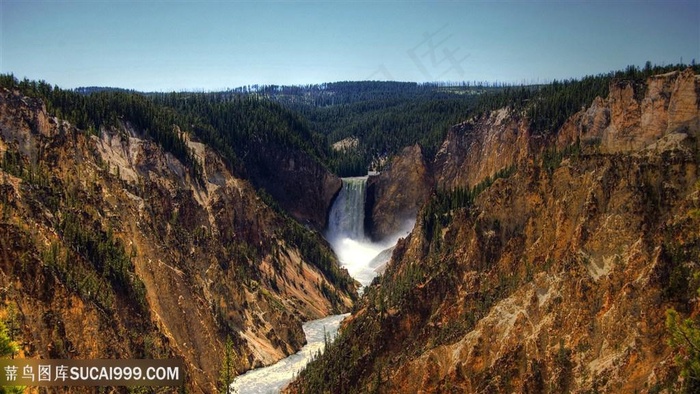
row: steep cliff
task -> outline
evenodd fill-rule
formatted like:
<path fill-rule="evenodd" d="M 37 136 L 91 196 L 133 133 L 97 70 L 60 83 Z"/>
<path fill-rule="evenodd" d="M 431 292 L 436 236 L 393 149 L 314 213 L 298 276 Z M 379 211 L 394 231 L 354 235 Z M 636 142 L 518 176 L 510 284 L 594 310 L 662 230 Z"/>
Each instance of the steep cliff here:
<path fill-rule="evenodd" d="M 406 148 L 398 155 L 392 159 L 391 163 L 378 175 L 369 177 L 367 189 L 366 220 L 372 239 L 380 241 L 396 233 L 405 228 L 407 222 L 412 222 L 421 207 L 427 199 L 434 188 L 431 174 L 419 144 Z"/>
<path fill-rule="evenodd" d="M 609 97 L 605 99 L 599 98 L 588 108 L 573 116 L 563 127 L 557 137 L 557 147 L 562 148 L 580 140 L 584 148 L 590 147 L 602 153 L 621 153 L 637 151 L 651 145 L 666 135 L 679 131 L 684 132 L 674 137 L 684 134 L 696 135 L 698 131 L 698 100 L 700 100 L 700 89 L 697 82 L 698 77 L 690 69 L 680 72 L 671 72 L 666 74 L 653 76 L 644 84 L 623 80 L 614 82 L 611 87 Z"/>
<path fill-rule="evenodd" d="M 286 147 L 278 145 L 273 142 L 268 142 L 253 145 L 249 154 L 244 157 L 249 178 L 258 187 L 262 188 L 272 196 L 280 205 L 284 209 L 300 222 L 310 225 L 319 231 L 325 230 L 328 215 L 333 199 L 341 187 L 342 183 L 340 179 L 317 161 L 304 152 L 290 150 Z"/>
<path fill-rule="evenodd" d="M 686 317 L 700 314 L 696 299 L 700 252 L 700 184 L 698 180 L 700 104 L 697 97 L 700 81 L 691 71 L 649 77 L 646 83 L 613 82 L 608 98 L 599 98 L 572 118 L 555 134 L 536 138 L 521 115 L 505 109 L 454 127 L 437 157 L 436 176 L 441 191 L 425 206 L 411 235 L 399 243 L 384 274 L 369 287 L 342 332 L 339 340 L 292 385 L 291 392 L 489 392 L 656 392 L 679 389 L 684 384 L 675 357 L 680 351 L 669 346 L 665 312 L 672 307 Z"/>
<path fill-rule="evenodd" d="M 305 342 L 301 322 L 349 309 L 354 295 L 354 281 L 340 268 L 318 233 L 312 233 L 264 204 L 248 181 L 234 177 L 214 151 L 180 131 L 195 161 L 202 165 L 201 180 L 195 180 L 189 168 L 127 122 L 92 135 L 48 114 L 41 102 L 4 89 L 0 93 L 0 258 L 2 297 L 0 315 L 12 322 L 14 340 L 21 344 L 20 357 L 65 358 L 104 358 L 179 357 L 185 361 L 187 387 L 194 392 L 215 392 L 227 335 L 235 342 L 235 369 L 241 371 L 273 362 L 298 350 Z"/>
<path fill-rule="evenodd" d="M 503 108 L 470 120 L 451 128 L 434 160 L 436 186 L 441 189 L 471 188 L 486 178 L 492 176 L 500 170 L 517 164 L 527 159 L 533 150 L 533 145 L 537 143 L 537 138 L 531 137 L 526 120 L 520 115 L 507 108 Z"/>

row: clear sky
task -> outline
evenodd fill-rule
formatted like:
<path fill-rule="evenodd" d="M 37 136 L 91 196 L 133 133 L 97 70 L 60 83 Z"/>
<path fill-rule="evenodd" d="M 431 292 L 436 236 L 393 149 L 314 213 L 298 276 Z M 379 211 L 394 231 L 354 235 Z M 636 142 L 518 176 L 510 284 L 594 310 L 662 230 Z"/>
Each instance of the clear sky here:
<path fill-rule="evenodd" d="M 255 84 L 301 84 L 351 80 L 450 81 L 482 81 L 529 82 L 581 76 L 616 70 L 631 64 L 642 66 L 646 60 L 659 64 L 700 61 L 700 1 L 626 2 L 507 2 L 491 3 L 456 1 L 315 2 L 161 1 L 28 1 L 0 0 L 0 71 L 21 78 L 42 79 L 65 88 L 84 86 L 113 86 L 148 91 L 193 90 L 217 90 Z"/>

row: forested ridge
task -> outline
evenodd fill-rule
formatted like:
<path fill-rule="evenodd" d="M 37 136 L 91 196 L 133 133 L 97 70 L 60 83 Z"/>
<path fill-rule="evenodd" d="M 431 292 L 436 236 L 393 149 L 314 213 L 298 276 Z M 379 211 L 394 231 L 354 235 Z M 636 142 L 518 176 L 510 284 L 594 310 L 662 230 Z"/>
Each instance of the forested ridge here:
<path fill-rule="evenodd" d="M 0 75 L 0 86 L 42 100 L 49 113 L 78 127 L 71 132 L 97 135 L 113 127 L 123 133 L 132 130 L 154 141 L 182 162 L 192 178 L 204 183 L 203 164 L 188 144 L 189 138 L 204 142 L 218 152 L 235 175 L 245 178 L 250 170 L 246 158 L 260 153 L 259 146 L 270 147 L 266 152 L 289 151 L 300 152 L 340 175 L 359 175 L 407 145 L 421 144 L 429 162 L 452 125 L 507 106 L 529 123 L 531 133 L 550 138 L 570 116 L 589 105 L 596 96 L 605 97 L 618 80 L 631 81 L 636 99 L 644 98 L 646 77 L 687 67 L 682 65 L 659 67 L 648 65 L 644 68 L 630 67 L 626 70 L 533 86 L 478 86 L 439 84 L 352 82 L 302 87 L 259 87 L 250 90 L 206 93 L 145 93 L 109 88 L 62 89 L 42 81 L 17 80 L 13 75 Z M 56 218 L 51 224 L 64 245 L 50 243 L 40 256 L 50 271 L 70 289 L 107 312 L 119 307 L 118 298 L 128 298 L 134 303 L 127 306 L 137 311 L 145 305 L 144 284 L 135 274 L 133 251 L 108 225 L 95 225 L 77 213 L 82 209 L 71 182 L 57 183 L 14 150 L 8 150 L 0 160 L 3 170 L 30 185 L 25 195 L 47 207 Z M 277 239 L 295 247 L 303 259 L 313 264 L 339 289 L 351 295 L 357 285 L 340 267 L 320 235 L 290 218 L 265 190 L 258 190 L 258 196 L 282 215 L 274 236 L 261 243 L 254 237 L 240 237 L 228 250 L 241 256 L 236 278 L 248 278 L 250 283 L 277 282 L 251 263 L 265 254 L 260 251 L 278 248 Z M 517 168 L 507 167 L 472 188 L 435 191 L 418 218 L 430 252 L 444 259 L 435 262 L 453 263 L 449 248 L 457 243 L 441 242 L 440 237 L 456 219 L 467 219 L 478 197 L 500 179 L 511 182 Z M 341 371 L 347 360 L 358 360 L 364 355 L 336 346 L 303 373 L 313 392 L 338 390 L 363 374 L 344 373 L 329 380 L 321 367 L 336 364 Z M 418 265 L 412 265 L 401 275 L 379 279 L 388 293 L 366 292 L 382 315 L 400 303 L 404 294 L 424 276 Z M 172 245 L 187 245 L 186 239 L 206 240 L 206 233 L 195 226 L 183 227 L 187 215 L 172 215 L 170 222 L 156 220 L 152 233 L 167 234 L 167 227 L 174 228 Z M 562 151 L 546 150 L 535 163 L 550 179 L 565 158 L 578 159 L 580 146 L 576 144 Z M 491 304 L 500 291 L 511 291 L 516 281 L 494 274 L 481 309 Z M 436 343 L 446 343 L 473 325 L 476 314 L 441 331 Z M 499 234 L 503 228 L 499 222 L 478 221 L 480 234 Z M 358 139 L 358 147 L 335 151 L 331 144 L 351 136 Z M 319 282 L 318 288 L 336 308 L 342 302 L 328 285 Z M 105 184 L 123 182 L 110 174 L 109 163 L 99 170 L 107 174 Z M 86 199 L 100 192 L 89 193 L 90 182 L 86 182 Z M 142 192 L 135 196 L 150 199 L 155 195 Z M 376 295 L 387 294 L 387 303 Z M 32 99 L 30 108 L 39 108 Z M 56 126 L 65 132 L 65 123 Z M 382 371 L 376 373 L 381 384 Z M 542 269 L 550 267 L 547 259 Z M 217 318 L 224 315 L 215 309 Z M 527 271 L 521 278 L 533 275 Z M 77 259 L 81 264 L 68 264 Z M 25 101 L 19 94 L 13 97 Z"/>
<path fill-rule="evenodd" d="M 325 135 L 329 145 L 347 138 L 356 138 L 359 146 L 349 149 L 329 152 L 329 166 L 341 176 L 365 175 L 370 166 L 377 170 L 382 160 L 397 153 L 404 147 L 418 143 L 422 145 L 428 156 L 435 154 L 450 126 L 466 118 L 484 93 L 500 91 L 502 87 L 461 84 L 419 84 L 415 83 L 366 81 L 362 82 L 342 82 L 311 86 L 301 90 L 288 87 L 265 87 L 260 89 L 260 93 L 300 113 L 308 120 L 313 131 Z"/>
<path fill-rule="evenodd" d="M 244 169 L 239 158 L 246 155 L 251 144 L 275 141 L 286 147 L 306 152 L 320 161 L 325 160 L 324 138 L 311 134 L 302 118 L 277 104 L 254 96 L 190 93 L 147 94 L 110 88 L 92 88 L 65 90 L 42 81 L 17 80 L 13 75 L 1 75 L 0 86 L 10 89 L 17 89 L 27 96 L 42 99 L 50 114 L 69 121 L 88 133 L 99 133 L 103 127 L 116 126 L 118 122 L 127 122 L 143 132 L 190 167 L 195 177 L 201 177 L 201 167 L 188 148 L 182 133 L 189 132 L 218 151 L 225 159 L 229 167 L 237 174 L 244 175 Z"/>
<path fill-rule="evenodd" d="M 382 160 L 398 153 L 403 147 L 419 143 L 428 158 L 434 157 L 451 125 L 499 108 L 508 107 L 523 114 L 529 121 L 533 132 L 546 135 L 559 128 L 567 118 L 591 103 L 594 97 L 606 97 L 611 82 L 618 79 L 637 81 L 638 89 L 643 89 L 643 80 L 649 76 L 684 68 L 688 65 L 653 66 L 648 62 L 643 68 L 628 65 L 626 69 L 577 79 L 557 80 L 541 85 L 517 85 L 497 84 L 381 82 L 377 81 L 343 82 L 298 86 L 257 85 L 221 92 L 197 93 L 193 92 L 143 93 L 116 88 L 93 87 L 65 90 L 42 81 L 17 80 L 13 75 L 0 75 L 0 86 L 20 90 L 24 94 L 44 100 L 50 113 L 75 123 L 78 128 L 95 133 L 103 127 L 125 120 L 142 130 L 181 160 L 190 165 L 194 176 L 201 176 L 201 169 L 174 126 L 195 136 L 216 149 L 226 160 L 231 169 L 241 175 L 245 174 L 241 158 L 248 154 L 251 144 L 274 142 L 280 146 L 305 152 L 340 176 L 363 175 L 371 167 L 378 167 Z M 337 151 L 332 149 L 332 144 L 347 138 L 357 138 L 357 146 Z M 692 65 L 697 73 L 700 66 Z M 643 96 L 644 92 L 640 90 L 636 94 Z"/>
<path fill-rule="evenodd" d="M 0 91 L 0 226 L 5 295 L 2 321 L 16 322 L 10 338 L 19 343 L 15 355 L 21 358 L 183 358 L 187 392 L 213 392 L 225 342 L 235 345 L 235 360 L 228 364 L 237 374 L 297 351 L 303 346 L 302 322 L 347 311 L 356 295 L 356 283 L 342 268 L 320 234 L 299 223 L 262 190 L 255 190 L 249 181 L 229 171 L 215 148 L 200 145 L 189 114 L 158 102 L 151 96 L 133 92 L 105 90 L 88 94 L 59 89 L 44 82 L 21 81 L 3 75 Z M 264 111 L 290 112 L 275 103 L 256 106 L 254 97 L 242 97 L 243 118 L 265 117 Z M 289 154 L 309 167 L 316 165 L 306 154 L 291 146 Z M 252 127 L 239 131 L 263 134 L 260 138 L 276 138 Z M 267 117 L 262 127 L 282 130 Z M 247 136 L 248 146 L 264 143 Z M 261 352 L 255 344 L 268 344 Z"/>

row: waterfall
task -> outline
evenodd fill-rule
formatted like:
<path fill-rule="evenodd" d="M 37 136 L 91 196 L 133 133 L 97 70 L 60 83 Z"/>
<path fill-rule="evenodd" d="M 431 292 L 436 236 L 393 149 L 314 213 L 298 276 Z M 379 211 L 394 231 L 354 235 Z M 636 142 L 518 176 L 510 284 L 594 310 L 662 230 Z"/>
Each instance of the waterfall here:
<path fill-rule="evenodd" d="M 342 178 L 342 187 L 331 209 L 326 237 L 341 263 L 348 271 L 351 276 L 359 281 L 363 286 L 367 286 L 377 274 L 371 261 L 388 246 L 371 242 L 365 234 L 364 229 L 364 221 L 367 177 L 353 177 L 351 178 Z"/>
<path fill-rule="evenodd" d="M 377 274 L 376 268 L 389 259 L 391 252 L 399 237 L 407 235 L 409 230 L 399 232 L 382 243 L 372 243 L 364 233 L 364 221 L 367 177 L 342 178 L 342 187 L 330 211 L 328 229 L 325 235 L 343 266 L 348 269 L 349 274 L 364 286 L 368 286 Z M 308 343 L 300 352 L 282 360 L 272 366 L 251 371 L 236 378 L 230 388 L 241 393 L 276 393 L 291 380 L 292 376 L 323 348 L 327 332 L 333 339 L 341 320 L 348 315 L 334 315 L 321 320 L 304 323 L 304 330 Z M 409 225 L 412 229 L 413 222 Z"/>
<path fill-rule="evenodd" d="M 342 178 L 342 187 L 332 207 L 329 217 L 329 221 L 327 237 L 330 240 L 341 238 L 347 238 L 358 241 L 365 241 L 364 222 L 366 191 L 367 177 L 353 177 L 351 178 Z"/>

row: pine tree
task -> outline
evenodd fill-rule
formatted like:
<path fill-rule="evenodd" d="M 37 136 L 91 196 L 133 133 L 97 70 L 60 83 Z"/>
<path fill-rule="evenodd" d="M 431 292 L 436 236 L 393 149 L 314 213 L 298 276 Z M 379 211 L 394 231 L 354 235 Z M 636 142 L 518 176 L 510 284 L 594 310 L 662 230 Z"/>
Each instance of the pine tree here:
<path fill-rule="evenodd" d="M 666 310 L 666 327 L 670 334 L 669 345 L 676 350 L 678 354 L 676 357 L 676 363 L 681 367 L 681 375 L 684 379 L 683 388 L 683 392 L 690 393 L 697 393 L 700 388 L 700 325 L 697 319 L 689 318 L 685 319 L 681 319 L 679 313 L 673 309 Z M 700 288 L 698 292 L 700 295 Z"/>
<path fill-rule="evenodd" d="M 9 331 L 4 322 L 0 320 L 0 357 L 14 357 L 14 356 L 18 350 L 18 346 L 15 342 L 11 340 Z M 24 393 L 24 387 L 15 386 L 17 387 L 0 387 L 0 394 L 7 393 Z"/>
<path fill-rule="evenodd" d="M 224 352 L 224 357 L 220 373 L 219 382 L 219 393 L 236 394 L 235 392 L 230 386 L 236 376 L 235 364 L 237 357 L 234 349 L 234 345 L 230 335 L 228 335 L 226 341 Z"/>

